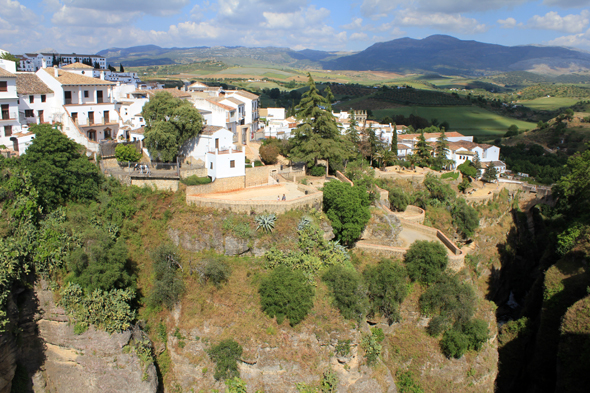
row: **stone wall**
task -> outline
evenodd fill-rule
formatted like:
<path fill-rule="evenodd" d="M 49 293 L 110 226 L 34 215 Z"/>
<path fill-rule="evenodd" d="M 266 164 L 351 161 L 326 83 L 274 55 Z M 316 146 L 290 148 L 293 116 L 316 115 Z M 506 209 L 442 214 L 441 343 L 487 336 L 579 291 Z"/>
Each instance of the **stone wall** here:
<path fill-rule="evenodd" d="M 404 220 L 409 221 L 414 223 L 423 224 L 425 217 L 425 211 L 417 206 L 408 205 L 404 212 L 393 212 L 393 214 Z"/>
<path fill-rule="evenodd" d="M 272 170 L 278 171 L 280 165 L 269 165 L 263 166 L 250 168 L 246 168 L 245 179 L 245 187 L 259 186 L 263 185 L 267 185 L 269 181 L 269 177 Z"/>
<path fill-rule="evenodd" d="M 339 171 L 336 171 L 336 177 L 341 181 L 345 183 L 347 183 L 351 185 L 352 186 L 355 184 L 345 176 Z"/>
<path fill-rule="evenodd" d="M 377 186 L 376 185 L 377 192 L 379 197 L 378 198 L 379 201 L 387 206 L 389 206 L 389 192 L 386 190 L 382 189 Z"/>
<path fill-rule="evenodd" d="M 130 176 L 131 181 L 131 185 L 142 187 L 147 186 L 156 189 L 160 190 L 164 190 L 176 192 L 178 188 L 179 181 L 175 179 L 172 179 L 164 177 L 140 177 Z"/>
<path fill-rule="evenodd" d="M 186 170 L 181 168 L 180 172 L 180 176 L 182 179 L 195 175 L 199 177 L 204 177 L 208 176 L 207 169 L 204 167 L 200 168 L 190 169 L 186 169 Z"/>
<path fill-rule="evenodd" d="M 213 193 L 234 191 L 246 188 L 245 187 L 245 176 L 238 176 L 240 177 L 221 178 L 217 178 L 214 182 L 207 184 L 191 186 L 187 186 L 186 190 L 187 200 L 188 202 L 188 197 L 191 196 L 207 194 Z"/>
<path fill-rule="evenodd" d="M 281 214 L 291 210 L 300 209 L 309 210 L 313 208 L 320 210 L 322 209 L 323 193 L 316 190 L 314 193 L 286 201 L 242 201 L 224 200 L 206 197 L 187 193 L 186 202 L 194 205 L 222 210 L 226 209 L 233 212 L 242 213 L 247 213 L 254 212 L 258 214 L 266 212 L 270 213 Z"/>

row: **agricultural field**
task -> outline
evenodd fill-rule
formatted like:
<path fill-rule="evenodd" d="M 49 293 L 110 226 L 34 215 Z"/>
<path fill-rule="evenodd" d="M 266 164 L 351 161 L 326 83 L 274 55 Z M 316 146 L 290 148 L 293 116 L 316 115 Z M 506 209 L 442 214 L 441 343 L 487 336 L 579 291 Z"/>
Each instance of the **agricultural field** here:
<path fill-rule="evenodd" d="M 519 100 L 518 103 L 526 107 L 536 110 L 556 110 L 560 108 L 564 108 L 572 106 L 579 102 L 581 98 L 561 97 L 543 97 L 530 100 Z"/>
<path fill-rule="evenodd" d="M 484 138 L 488 137 L 491 139 L 504 135 L 510 125 L 515 124 L 521 130 L 531 130 L 536 128 L 536 124 L 522 121 L 498 115 L 476 106 L 427 107 L 423 106 L 401 106 L 396 108 L 372 110 L 375 118 L 380 119 L 386 116 L 391 116 L 401 114 L 408 117 L 411 114 L 429 119 L 437 118 L 440 122 L 447 121 L 450 125 L 450 131 L 456 131 L 466 135 L 471 135 Z"/>

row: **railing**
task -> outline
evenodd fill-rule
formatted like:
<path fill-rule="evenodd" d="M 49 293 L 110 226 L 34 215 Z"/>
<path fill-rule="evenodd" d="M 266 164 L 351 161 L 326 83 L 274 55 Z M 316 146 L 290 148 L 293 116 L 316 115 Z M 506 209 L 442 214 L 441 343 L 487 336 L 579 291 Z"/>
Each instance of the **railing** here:
<path fill-rule="evenodd" d="M 2 111 L 2 115 L 0 119 L 1 120 L 17 120 L 18 116 L 18 113 L 16 112 L 12 112 Z"/>

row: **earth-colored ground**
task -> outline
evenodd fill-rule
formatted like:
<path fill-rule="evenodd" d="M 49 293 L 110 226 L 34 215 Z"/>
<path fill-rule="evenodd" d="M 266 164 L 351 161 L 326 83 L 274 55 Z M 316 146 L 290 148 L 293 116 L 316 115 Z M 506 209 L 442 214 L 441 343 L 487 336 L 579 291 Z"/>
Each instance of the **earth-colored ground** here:
<path fill-rule="evenodd" d="M 258 200 L 273 201 L 280 197 L 281 200 L 284 194 L 286 199 L 290 200 L 304 196 L 304 192 L 298 190 L 296 183 L 283 183 L 275 185 L 249 188 L 241 190 L 230 192 L 207 194 L 207 198 L 211 198 L 227 200 Z"/>

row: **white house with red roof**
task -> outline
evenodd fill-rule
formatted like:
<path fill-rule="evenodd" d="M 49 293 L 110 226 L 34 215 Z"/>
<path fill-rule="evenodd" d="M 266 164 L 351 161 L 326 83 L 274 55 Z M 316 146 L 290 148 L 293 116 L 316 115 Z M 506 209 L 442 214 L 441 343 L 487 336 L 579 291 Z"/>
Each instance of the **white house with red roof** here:
<path fill-rule="evenodd" d="M 26 142 L 33 138 L 29 135 L 24 135 L 21 131 L 21 127 L 19 119 L 17 85 L 16 66 L 15 62 L 7 60 L 0 59 L 0 145 L 3 145 L 15 152 L 23 152 L 26 148 Z"/>

